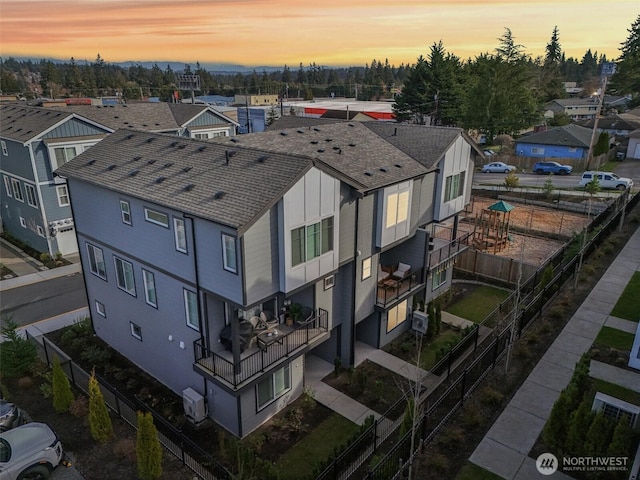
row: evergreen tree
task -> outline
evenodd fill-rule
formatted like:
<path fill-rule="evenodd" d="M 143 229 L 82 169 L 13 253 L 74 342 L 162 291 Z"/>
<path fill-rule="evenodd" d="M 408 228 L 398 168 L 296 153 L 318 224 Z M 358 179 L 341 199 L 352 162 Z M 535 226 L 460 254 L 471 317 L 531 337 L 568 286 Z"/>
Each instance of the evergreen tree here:
<path fill-rule="evenodd" d="M 611 442 L 608 447 L 606 456 L 613 457 L 623 457 L 625 456 L 631 459 L 633 458 L 631 446 L 632 448 L 634 437 L 633 432 L 629 425 L 629 419 L 627 415 L 622 415 L 614 430 Z M 611 476 L 607 478 L 614 480 L 626 480 L 628 476 L 628 471 L 618 471 L 614 472 L 608 472 Z"/>
<path fill-rule="evenodd" d="M 136 447 L 137 467 L 138 477 L 143 480 L 152 480 L 162 476 L 162 450 L 153 421 L 153 416 L 149 413 L 137 412 L 137 436 Z"/>
<path fill-rule="evenodd" d="M 567 433 L 566 444 L 566 453 L 575 456 L 582 456 L 586 454 L 584 450 L 584 442 L 587 432 L 595 414 L 591 409 L 590 397 L 585 396 L 577 409 L 571 413 L 569 421 L 569 427 Z"/>
<path fill-rule="evenodd" d="M 553 406 L 547 422 L 544 427 L 542 433 L 544 441 L 549 447 L 558 452 L 563 452 L 565 448 L 565 443 L 569 426 L 570 414 L 574 408 L 572 400 L 577 392 L 576 387 L 570 383 L 560 394 Z"/>
<path fill-rule="evenodd" d="M 521 60 L 526 56 L 523 53 L 524 45 L 516 44 L 510 28 L 505 28 L 505 33 L 497 40 L 500 42 L 499 46 L 495 49 L 497 56 L 502 58 L 508 63 L 513 63 Z"/>
<path fill-rule="evenodd" d="M 632 99 L 629 104 L 630 108 L 640 105 L 640 14 L 628 30 L 629 35 L 620 48 L 621 54 L 617 63 L 617 69 L 611 80 L 611 84 L 608 89 L 611 92 L 620 95 L 632 94 Z"/>
<path fill-rule="evenodd" d="M 100 388 L 94 370 L 89 380 L 89 421 L 92 438 L 99 442 L 106 442 L 113 434 L 113 429 L 111 419 Z"/>
<path fill-rule="evenodd" d="M 606 418 L 602 412 L 598 412 L 593 418 L 585 437 L 584 450 L 586 455 L 596 457 L 605 456 L 613 433 L 612 422 Z"/>
<path fill-rule="evenodd" d="M 401 94 L 397 96 L 393 108 L 396 118 L 398 122 L 409 121 L 422 125 L 426 124 L 426 118 L 431 110 L 431 106 L 430 91 L 428 83 L 428 65 L 426 60 L 421 55 L 417 60 L 416 64 L 410 68 L 405 82 Z"/>
<path fill-rule="evenodd" d="M 439 335 L 441 330 L 442 318 L 442 309 L 441 302 L 436 300 L 435 305 L 435 319 L 434 317 L 435 325 L 435 336 Z"/>
<path fill-rule="evenodd" d="M 602 131 L 599 135 L 596 143 L 594 147 L 593 155 L 596 156 L 604 154 L 609 151 L 609 146 L 610 140 L 608 132 Z"/>
<path fill-rule="evenodd" d="M 68 379 L 63 370 L 60 364 L 59 358 L 56 354 L 53 359 L 52 374 L 52 382 L 53 404 L 55 410 L 59 413 L 67 412 L 69 408 L 74 400 L 74 396 Z"/>
<path fill-rule="evenodd" d="M 431 300 L 427 305 L 426 310 L 428 317 L 428 321 L 427 330 L 426 334 L 429 339 L 436 336 L 436 317 L 434 304 Z"/>
<path fill-rule="evenodd" d="M 543 64 L 539 69 L 539 83 L 538 87 L 540 100 L 545 103 L 551 100 L 565 97 L 565 91 L 562 84 L 562 80 L 560 70 L 560 64 L 562 57 L 562 52 L 559 40 L 559 34 L 557 26 L 554 29 L 550 40 L 546 47 L 546 52 Z"/>
<path fill-rule="evenodd" d="M 3 316 L 1 334 L 5 339 L 2 343 L 0 350 L 0 375 L 10 377 L 18 377 L 26 375 L 30 372 L 36 361 L 37 357 L 36 346 L 29 340 L 18 334 L 16 330 L 18 326 L 11 318 Z"/>

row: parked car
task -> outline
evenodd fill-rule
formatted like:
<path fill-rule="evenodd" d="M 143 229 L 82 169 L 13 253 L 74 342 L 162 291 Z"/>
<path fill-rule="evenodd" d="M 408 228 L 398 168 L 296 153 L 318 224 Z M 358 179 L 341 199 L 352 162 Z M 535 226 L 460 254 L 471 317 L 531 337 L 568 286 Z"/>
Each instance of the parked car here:
<path fill-rule="evenodd" d="M 483 149 L 483 153 L 487 156 L 495 156 L 496 154 L 496 152 L 490 149 Z"/>
<path fill-rule="evenodd" d="M 567 175 L 572 172 L 573 167 L 569 165 L 563 165 L 557 162 L 550 161 L 552 162 L 538 162 L 534 165 L 533 169 L 533 173 L 540 174 L 550 174 Z"/>
<path fill-rule="evenodd" d="M 584 187 L 596 177 L 602 189 L 613 189 L 624 190 L 633 186 L 633 180 L 625 177 L 620 177 L 613 173 L 609 172 L 585 171 L 582 176 L 579 182 L 579 187 Z"/>
<path fill-rule="evenodd" d="M 63 450 L 62 445 L 57 436 L 46 423 L 31 422 L 14 428 L 0 434 L 0 476 L 3 480 L 48 479 L 51 473 L 60 463 L 63 457 Z"/>
<path fill-rule="evenodd" d="M 23 424 L 26 423 L 26 418 L 22 411 L 14 404 L 0 398 L 0 432 L 6 431 Z"/>
<path fill-rule="evenodd" d="M 516 166 L 506 164 L 502 162 L 493 162 L 482 167 L 482 173 L 508 173 L 516 170 Z"/>

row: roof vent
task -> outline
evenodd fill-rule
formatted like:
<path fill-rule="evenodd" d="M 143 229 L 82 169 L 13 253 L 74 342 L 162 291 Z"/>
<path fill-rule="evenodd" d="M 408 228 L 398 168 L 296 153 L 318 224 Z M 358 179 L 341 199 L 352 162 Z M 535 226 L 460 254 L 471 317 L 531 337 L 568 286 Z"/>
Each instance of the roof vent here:
<path fill-rule="evenodd" d="M 268 157 L 267 155 L 263 155 L 261 156 L 257 159 L 258 163 L 264 163 Z"/>
<path fill-rule="evenodd" d="M 188 172 L 193 168 L 190 166 L 185 166 L 182 170 L 184 173 Z"/>
<path fill-rule="evenodd" d="M 202 146 L 201 146 L 196 150 L 199 152 L 203 152 L 207 147 L 204 145 Z"/>
<path fill-rule="evenodd" d="M 219 191 L 215 193 L 213 198 L 217 200 L 217 199 L 221 199 L 227 194 L 223 191 Z"/>
<path fill-rule="evenodd" d="M 327 142 L 331 142 L 334 141 L 330 138 L 326 138 L 325 141 Z"/>
<path fill-rule="evenodd" d="M 318 142 L 317 140 L 314 140 L 310 142 L 310 143 L 315 145 L 319 143 Z"/>
<path fill-rule="evenodd" d="M 367 171 L 366 171 L 363 173 L 367 176 L 371 177 L 373 174 L 371 172 Z"/>
<path fill-rule="evenodd" d="M 335 146 L 331 148 L 333 148 L 333 150 L 340 150 L 340 147 L 336 146 Z"/>
<path fill-rule="evenodd" d="M 165 163 L 163 166 L 163 168 L 168 168 L 174 165 L 173 164 L 172 162 L 167 162 L 169 163 Z"/>
<path fill-rule="evenodd" d="M 402 168 L 402 165 L 397 163 L 394 165 L 394 166 L 398 168 Z"/>
<path fill-rule="evenodd" d="M 155 180 L 156 185 L 157 184 L 159 184 L 165 181 L 167 177 L 161 176 L 159 177 Z"/>
<path fill-rule="evenodd" d="M 134 134 L 130 134 L 125 137 L 128 140 L 132 139 L 134 136 Z"/>
<path fill-rule="evenodd" d="M 354 123 L 349 122 L 348 125 L 348 126 L 353 127 L 355 126 Z"/>
<path fill-rule="evenodd" d="M 155 159 L 151 159 L 149 160 L 148 160 L 147 164 L 151 165 L 155 163 L 156 161 Z"/>
<path fill-rule="evenodd" d="M 138 161 L 143 157 L 139 156 L 137 156 L 133 158 L 134 161 Z"/>
<path fill-rule="evenodd" d="M 236 155 L 237 151 L 233 150 L 229 150 L 231 151 L 228 151 L 229 155 L 229 157 L 232 157 Z"/>
<path fill-rule="evenodd" d="M 184 188 L 184 190 L 188 192 L 189 191 L 193 190 L 193 189 L 195 186 L 195 184 L 190 183 L 192 184 L 187 184 Z"/>
<path fill-rule="evenodd" d="M 139 172 L 139 170 L 135 169 L 128 173 L 130 174 L 127 174 L 131 177 L 132 177 L 136 176 Z"/>
<path fill-rule="evenodd" d="M 322 153 L 326 150 L 322 148 L 319 148 L 317 151 L 317 152 Z"/>
<path fill-rule="evenodd" d="M 282 136 L 287 136 L 288 134 L 289 133 L 285 131 L 281 131 L 280 134 Z"/>
<path fill-rule="evenodd" d="M 298 133 L 302 134 L 303 132 L 304 134 L 304 130 L 300 129 L 298 129 L 297 132 Z"/>
<path fill-rule="evenodd" d="M 186 144 L 181 144 L 179 145 L 178 146 L 179 149 L 184 149 L 186 146 Z"/>
<path fill-rule="evenodd" d="M 171 142 L 170 145 L 172 147 L 176 147 L 174 146 L 178 145 L 179 142 L 175 141 Z"/>
<path fill-rule="evenodd" d="M 379 169 L 381 173 L 382 172 L 385 173 L 389 170 L 387 168 L 383 167 Z"/>
<path fill-rule="evenodd" d="M 313 127 L 313 130 L 317 132 L 318 132 L 321 130 L 317 127 Z"/>
<path fill-rule="evenodd" d="M 231 138 L 230 141 L 234 143 L 236 143 L 240 141 L 236 138 Z"/>
<path fill-rule="evenodd" d="M 147 143 L 152 143 L 155 139 L 155 137 L 151 137 L 147 139 L 146 142 Z"/>
<path fill-rule="evenodd" d="M 93 165 L 95 163 L 95 159 L 91 159 L 87 161 L 86 164 L 87 165 Z"/>
<path fill-rule="evenodd" d="M 350 147 L 354 147 L 357 145 L 353 143 L 350 143 L 349 145 Z"/>

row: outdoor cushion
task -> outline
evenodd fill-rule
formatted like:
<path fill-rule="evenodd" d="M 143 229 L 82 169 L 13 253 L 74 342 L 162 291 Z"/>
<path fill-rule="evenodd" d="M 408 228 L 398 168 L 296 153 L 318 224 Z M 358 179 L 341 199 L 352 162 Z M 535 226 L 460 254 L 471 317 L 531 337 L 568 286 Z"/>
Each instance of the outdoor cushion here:
<path fill-rule="evenodd" d="M 399 263 L 397 269 L 392 275 L 395 277 L 400 278 L 404 278 L 409 272 L 411 268 L 411 266 L 403 263 Z"/>

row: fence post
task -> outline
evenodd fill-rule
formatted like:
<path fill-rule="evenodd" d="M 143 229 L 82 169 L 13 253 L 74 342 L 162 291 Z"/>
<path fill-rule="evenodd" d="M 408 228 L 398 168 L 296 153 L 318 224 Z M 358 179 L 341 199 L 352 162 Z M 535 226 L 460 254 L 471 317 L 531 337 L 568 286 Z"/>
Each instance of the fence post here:
<path fill-rule="evenodd" d="M 452 353 L 451 355 L 452 350 L 451 348 L 447 354 L 448 356 L 447 362 L 448 366 L 447 367 L 447 379 L 450 375 L 452 360 Z"/>
<path fill-rule="evenodd" d="M 377 432 L 378 420 L 375 420 L 374 423 L 373 428 L 374 426 L 374 439 L 373 437 L 374 442 L 373 449 L 373 453 L 375 453 L 377 449 Z"/>
<path fill-rule="evenodd" d="M 499 344 L 500 342 L 500 338 L 498 335 L 495 340 L 495 344 L 493 357 L 492 364 L 492 368 L 494 368 L 497 360 Z"/>
<path fill-rule="evenodd" d="M 461 396 L 460 398 L 461 406 L 464 405 L 465 390 L 466 386 L 466 380 L 468 368 L 467 370 L 466 367 L 463 373 L 461 384 Z"/>
<path fill-rule="evenodd" d="M 76 384 L 74 370 L 74 362 L 71 360 L 69 360 L 69 367 L 71 379 L 73 385 L 74 387 L 78 386 Z"/>
<path fill-rule="evenodd" d="M 479 325 L 476 325 L 475 327 L 474 350 L 474 352 L 477 348 L 478 341 L 479 335 Z"/>
<path fill-rule="evenodd" d="M 43 335 L 42 339 L 44 350 L 46 360 L 48 367 L 50 364 L 51 363 L 49 358 L 47 346 L 45 337 Z"/>

